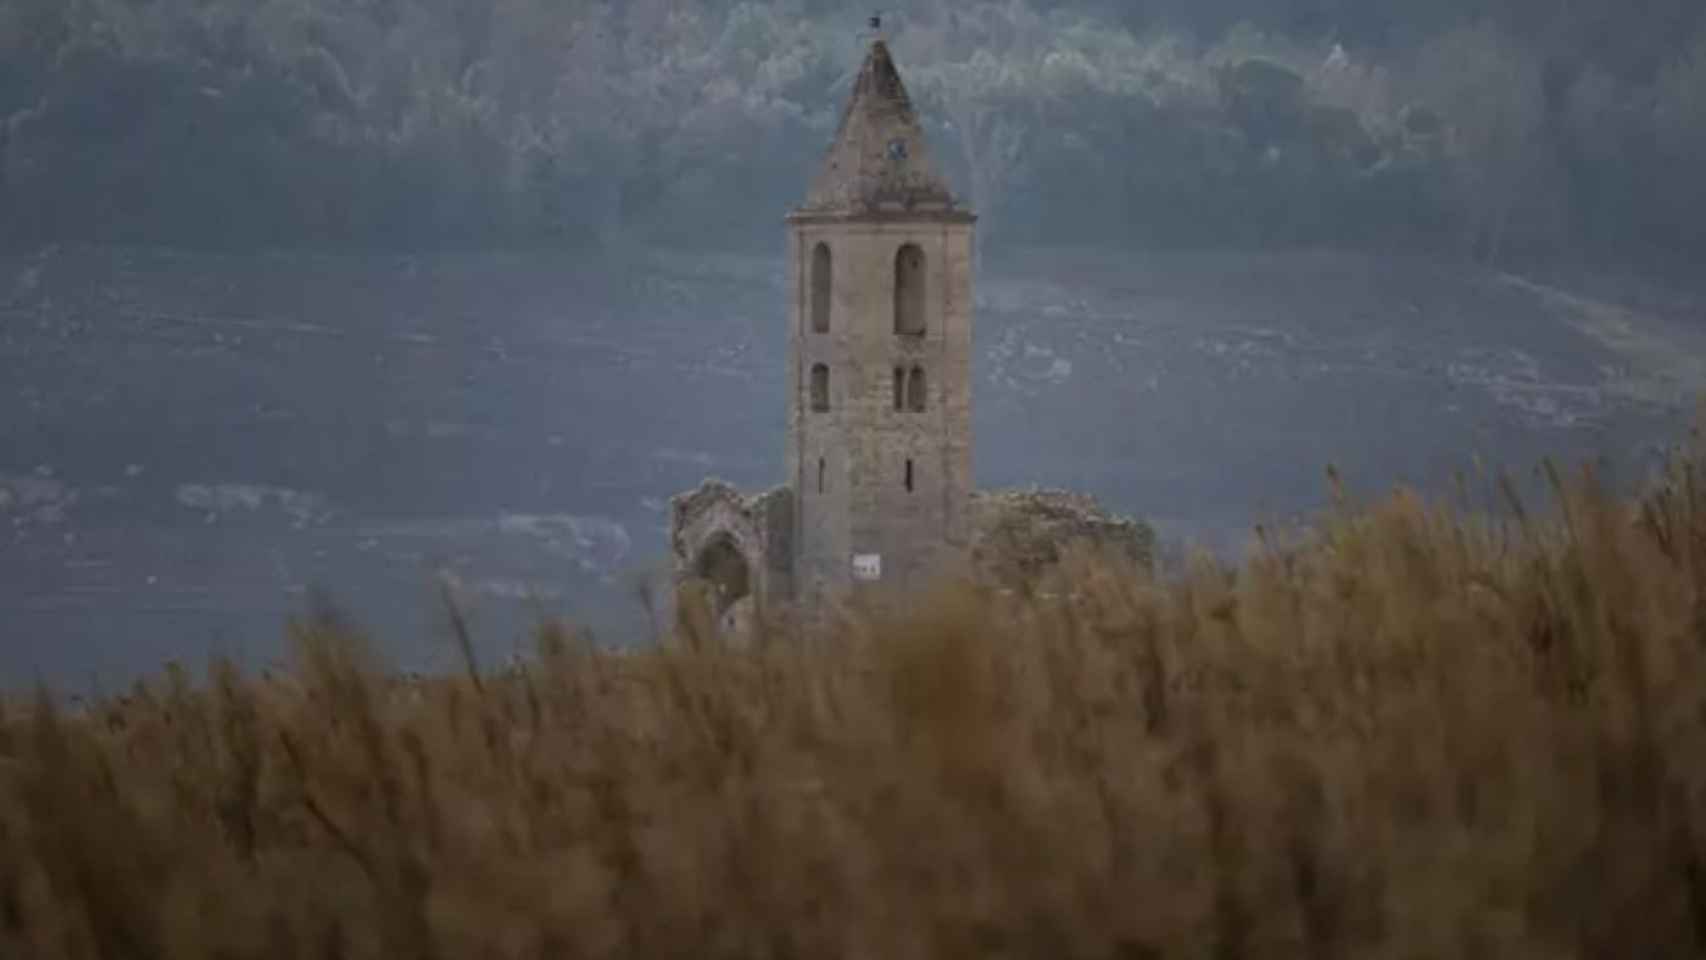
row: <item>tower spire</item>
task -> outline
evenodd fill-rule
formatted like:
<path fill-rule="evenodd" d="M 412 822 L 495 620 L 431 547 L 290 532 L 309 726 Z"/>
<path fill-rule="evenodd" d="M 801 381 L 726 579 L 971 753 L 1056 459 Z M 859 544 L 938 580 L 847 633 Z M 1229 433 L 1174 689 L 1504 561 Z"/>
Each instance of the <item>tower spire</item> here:
<path fill-rule="evenodd" d="M 956 204 L 948 185 L 934 167 L 929 146 L 909 94 L 881 32 L 881 13 L 869 19 L 874 33 L 833 142 L 799 212 L 809 214 L 855 215 L 888 211 L 951 210 Z"/>

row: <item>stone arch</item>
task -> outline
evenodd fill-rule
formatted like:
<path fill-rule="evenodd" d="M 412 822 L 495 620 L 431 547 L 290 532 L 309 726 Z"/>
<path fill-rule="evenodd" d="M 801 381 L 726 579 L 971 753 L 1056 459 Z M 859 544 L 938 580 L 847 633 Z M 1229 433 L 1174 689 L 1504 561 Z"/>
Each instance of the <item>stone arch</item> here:
<path fill-rule="evenodd" d="M 814 248 L 810 272 L 810 306 L 811 328 L 814 333 L 826 333 L 830 332 L 833 289 L 833 261 L 829 244 L 820 241 Z"/>
<path fill-rule="evenodd" d="M 693 491 L 671 499 L 670 541 L 676 587 L 689 590 L 676 598 L 698 594 L 721 630 L 730 637 L 743 635 L 773 597 L 790 597 L 795 492 L 785 487 L 747 496 L 720 480 L 708 479 Z"/>
<path fill-rule="evenodd" d="M 810 380 L 810 399 L 811 409 L 816 412 L 827 412 L 830 408 L 830 372 L 827 365 L 819 363 L 811 367 Z"/>
<path fill-rule="evenodd" d="M 922 248 L 915 244 L 906 244 L 896 253 L 894 273 L 894 331 L 896 335 L 921 336 L 927 332 L 926 305 L 926 260 Z"/>
<path fill-rule="evenodd" d="M 694 561 L 693 574 L 709 586 L 715 603 L 716 613 L 720 617 L 736 604 L 750 596 L 753 591 L 753 573 L 751 565 L 732 535 L 722 532 L 712 536 L 700 549 Z"/>

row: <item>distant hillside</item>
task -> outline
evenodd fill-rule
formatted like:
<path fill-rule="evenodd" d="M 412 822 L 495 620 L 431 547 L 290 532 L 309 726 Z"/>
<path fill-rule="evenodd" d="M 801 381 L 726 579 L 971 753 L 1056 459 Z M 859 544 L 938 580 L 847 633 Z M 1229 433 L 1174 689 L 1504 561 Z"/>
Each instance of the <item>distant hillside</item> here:
<path fill-rule="evenodd" d="M 768 250 L 775 218 L 798 198 L 832 131 L 858 59 L 867 10 L 811 0 L 456 0 L 12 0 L 0 5 L 0 245 L 64 241 L 389 250 L 481 249 L 496 246 L 587 248 L 628 241 Z M 1581 255 L 1697 260 L 1706 249 L 1706 99 L 1706 23 L 1699 0 L 1536 2 L 1532 0 L 895 0 L 883 13 L 899 63 L 958 191 L 984 215 L 987 234 L 1012 243 L 1089 242 L 1171 249 L 1315 245 L 1427 252 L 1494 262 Z"/>
<path fill-rule="evenodd" d="M 316 583 L 330 588 L 391 637 L 412 637 L 405 664 L 435 662 L 431 577 L 446 572 L 462 585 L 490 653 L 506 650 L 533 609 L 571 613 L 627 637 L 644 629 L 631 578 L 662 560 L 666 498 L 711 474 L 754 488 L 779 480 L 784 406 L 782 264 L 778 258 L 637 250 L 623 260 L 565 254 L 430 256 L 199 255 L 156 249 L 62 248 L 0 261 L 0 620 L 0 677 L 119 675 L 171 655 L 197 659 L 216 647 L 259 656 L 274 648 L 280 615 Z M 1239 544 L 1253 521 L 1309 510 L 1323 501 L 1328 463 L 1360 491 L 1405 481 L 1439 492 L 1476 457 L 1525 472 L 1542 458 L 1609 457 L 1620 477 L 1635 478 L 1658 447 L 1679 438 L 1706 374 L 1701 300 L 1612 277 L 1560 286 L 1430 260 L 1328 254 L 1134 256 L 1101 250 L 993 249 L 980 276 L 975 389 L 976 470 L 982 487 L 1058 486 L 1093 493 L 1114 509 L 1151 520 L 1165 543 Z"/>

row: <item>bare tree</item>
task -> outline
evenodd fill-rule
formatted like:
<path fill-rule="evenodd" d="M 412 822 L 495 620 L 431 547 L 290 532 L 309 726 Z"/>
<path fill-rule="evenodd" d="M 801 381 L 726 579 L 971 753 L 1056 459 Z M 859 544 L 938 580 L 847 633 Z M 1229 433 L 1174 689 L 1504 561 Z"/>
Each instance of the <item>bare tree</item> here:
<path fill-rule="evenodd" d="M 1533 177 L 1542 167 L 1540 133 L 1545 108 L 1540 67 L 1526 49 L 1507 40 L 1491 22 L 1453 30 L 1426 45 L 1419 54 L 1412 80 L 1418 99 L 1443 113 L 1448 125 L 1446 152 L 1452 163 L 1453 184 L 1464 225 L 1464 252 L 1478 261 L 1493 263 L 1501 260 L 1513 217 L 1525 201 L 1532 201 Z"/>
<path fill-rule="evenodd" d="M 982 220 L 984 236 L 998 232 L 1003 203 L 1014 182 L 1023 174 L 1040 116 L 1039 98 L 1048 96 L 1035 74 L 1049 42 L 1045 24 L 1024 0 L 956 7 L 947 0 L 934 0 L 933 22 L 908 33 L 909 49 L 916 38 L 917 61 L 907 71 L 913 87 L 932 113 L 940 115 L 970 179 L 970 200 Z M 950 59 L 954 53 L 969 51 L 969 55 Z"/>

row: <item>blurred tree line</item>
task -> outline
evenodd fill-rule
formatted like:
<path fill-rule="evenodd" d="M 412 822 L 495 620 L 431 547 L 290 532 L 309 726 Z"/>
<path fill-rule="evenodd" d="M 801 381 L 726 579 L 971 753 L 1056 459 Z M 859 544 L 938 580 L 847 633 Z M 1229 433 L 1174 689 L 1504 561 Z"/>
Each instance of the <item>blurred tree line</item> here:
<path fill-rule="evenodd" d="M 0 0 L 0 239 L 14 243 L 90 240 L 232 246 L 430 247 L 639 242 L 773 246 L 779 215 L 802 194 L 862 55 L 858 20 L 829 0 L 241 0 Z M 1706 254 L 1706 3 L 1682 0 L 906 0 L 890 5 L 890 37 L 932 130 L 938 156 L 998 240 L 1145 245 L 1336 245 L 1445 252 L 1487 261 L 1551 255 L 1644 257 Z"/>

